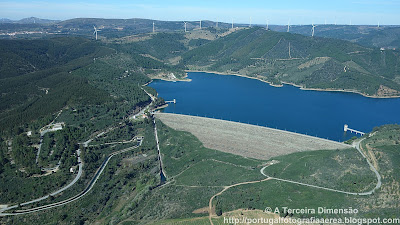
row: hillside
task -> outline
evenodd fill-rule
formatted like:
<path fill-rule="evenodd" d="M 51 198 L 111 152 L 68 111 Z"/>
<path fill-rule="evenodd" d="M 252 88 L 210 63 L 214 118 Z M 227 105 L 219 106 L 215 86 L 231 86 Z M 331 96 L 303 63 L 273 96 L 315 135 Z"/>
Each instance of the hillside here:
<path fill-rule="evenodd" d="M 171 32 L 184 31 L 184 22 L 186 22 L 187 31 L 199 30 L 200 26 L 200 21 L 166 21 L 146 19 L 137 18 L 127 19 L 114 19 L 92 18 L 77 18 L 61 21 L 56 21 L 40 19 L 31 17 L 18 21 L 12 21 L 6 20 L 0 21 L 0 39 L 28 38 L 30 39 L 37 38 L 52 37 L 62 35 L 76 35 L 93 38 L 93 26 L 95 26 L 102 31 L 97 32 L 100 39 L 120 38 L 134 35 L 152 33 L 153 31 L 153 21 L 155 32 Z M 211 28 L 226 29 L 231 28 L 231 24 L 227 23 L 205 20 L 201 22 L 201 28 Z M 248 27 L 244 24 L 235 24 L 235 27 Z"/>
<path fill-rule="evenodd" d="M 149 97 L 137 86 L 151 81 L 145 74 L 169 73 L 173 72 L 183 74 L 182 70 L 177 70 L 156 60 L 133 53 L 129 54 L 122 51 L 116 55 L 116 49 L 84 38 L 66 37 L 46 40 L 0 40 L 0 63 L 1 67 L 0 80 L 0 89 L 2 96 L 0 103 L 0 131 L 8 134 L 17 132 L 20 125 L 24 125 L 26 130 L 30 126 L 42 126 L 47 123 L 52 114 L 66 107 L 81 107 L 88 108 L 95 107 L 103 113 L 112 113 L 123 116 L 128 112 L 149 101 Z M 38 124 L 32 125 L 33 121 L 37 120 Z M 105 108 L 100 110 L 99 105 Z"/>
<path fill-rule="evenodd" d="M 0 47 L 1 51 L 0 60 L 1 67 L 0 78 L 0 92 L 3 94 L 0 102 L 0 116 L 1 132 L 11 132 L 12 128 L 50 114 L 69 104 L 77 103 L 82 104 L 96 104 L 103 103 L 110 100 L 109 95 L 102 90 L 90 85 L 86 78 L 71 75 L 70 72 L 85 66 L 93 62 L 93 58 L 104 56 L 113 52 L 111 49 L 104 47 L 85 39 L 79 38 L 58 38 L 47 40 L 37 40 L 33 41 L 27 40 L 4 40 L 0 41 Z"/>
<path fill-rule="evenodd" d="M 9 23 L 26 24 L 49 24 L 53 23 L 60 22 L 60 20 L 55 20 L 45 19 L 34 17 L 28 17 L 30 18 L 25 18 L 18 20 L 12 20 L 5 18 L 0 19 L 0 23 Z"/>
<path fill-rule="evenodd" d="M 367 47 L 390 48 L 400 48 L 400 40 L 399 36 L 400 32 L 400 27 L 396 26 L 382 26 L 378 27 L 377 25 L 346 25 L 318 24 L 315 28 L 315 36 L 320 37 L 333 38 L 338 39 L 345 40 L 362 45 Z M 301 34 L 307 36 L 311 36 L 312 25 L 293 25 L 290 29 L 291 33 Z M 287 32 L 287 26 L 270 26 L 270 30 L 281 32 Z"/>
<path fill-rule="evenodd" d="M 303 207 L 354 208 L 360 209 L 360 215 L 350 215 L 370 218 L 383 215 L 398 218 L 399 196 L 399 129 L 397 125 L 378 128 L 363 142 L 362 149 L 383 176 L 381 189 L 369 197 L 345 194 L 322 188 L 354 192 L 369 191 L 375 184 L 375 176 L 364 159 L 355 149 L 303 151 L 262 161 L 206 148 L 193 134 L 172 129 L 160 121 L 132 115 L 145 110 L 151 99 L 143 90 L 157 96 L 156 90 L 143 86 L 155 77 L 165 74 L 182 74 L 186 65 L 194 69 L 216 70 L 253 76 L 274 83 L 291 82 L 310 87 L 325 88 L 330 85 L 353 88 L 363 88 L 373 94 L 375 85 L 397 88 L 398 70 L 398 52 L 367 48 L 345 41 L 321 38 L 312 38 L 294 34 L 266 31 L 259 28 L 243 29 L 231 33 L 226 29 L 208 29 L 187 32 L 159 33 L 108 39 L 103 42 L 76 37 L 66 37 L 42 40 L 0 40 L 1 51 L 0 104 L 0 193 L 2 204 L 16 204 L 21 211 L 65 200 L 78 194 L 87 187 L 98 170 L 117 151 L 131 149 L 112 158 L 90 192 L 79 200 L 51 209 L 25 215 L 0 217 L 1 224 L 72 224 L 151 223 L 173 218 L 190 218 L 224 213 L 241 208 L 264 210 L 266 206 L 299 208 Z M 84 173 L 74 187 L 38 203 L 27 205 L 18 204 L 42 196 L 46 196 L 74 179 L 76 173 L 71 173 L 70 168 L 78 166 L 78 148 L 81 152 Z M 65 122 L 63 130 L 44 134 L 40 157 L 36 146 L 41 141 L 40 128 L 52 122 Z M 161 183 L 157 150 L 159 142 L 164 170 L 168 183 Z M 62 163 L 58 171 L 45 174 L 40 167 L 57 164 Z M 139 136 L 144 138 L 141 147 L 132 141 Z M 274 178 L 266 178 L 262 171 Z M 213 215 L 213 221 L 222 219 Z M 36 153 L 40 160 L 35 163 Z M 268 150 L 276 151 L 274 145 Z M 388 95 L 381 90 L 380 95 Z"/>
<path fill-rule="evenodd" d="M 185 53 L 182 61 L 189 69 L 194 70 L 214 71 L 222 73 L 238 74 L 256 78 L 278 85 L 283 82 L 295 84 L 304 88 L 342 90 L 362 93 L 367 96 L 378 97 L 385 97 L 398 96 L 400 92 L 399 51 L 387 50 L 383 51 L 373 48 L 367 48 L 350 42 L 332 39 L 313 37 L 307 37 L 295 34 L 270 31 L 260 28 L 251 28 L 238 31 Z"/>
<path fill-rule="evenodd" d="M 181 63 L 182 55 L 190 50 L 194 49 L 234 32 L 240 28 L 233 30 L 220 28 L 216 29 L 211 27 L 209 28 L 198 29 L 185 32 L 181 31 L 173 32 L 158 32 L 146 34 L 131 35 L 120 38 L 110 38 L 104 42 L 109 43 L 115 48 L 130 54 L 138 54 L 155 59 L 155 60 L 173 65 L 178 65 L 182 70 L 185 66 Z"/>

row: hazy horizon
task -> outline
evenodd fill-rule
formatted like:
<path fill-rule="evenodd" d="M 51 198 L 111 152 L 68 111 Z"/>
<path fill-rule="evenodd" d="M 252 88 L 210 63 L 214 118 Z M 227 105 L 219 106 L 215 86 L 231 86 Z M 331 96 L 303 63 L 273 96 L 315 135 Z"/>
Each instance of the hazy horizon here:
<path fill-rule="evenodd" d="M 4 17 L 0 17 L 0 19 L 7 19 L 13 21 L 18 21 L 24 19 L 34 18 L 47 20 L 64 21 L 76 19 L 94 19 L 115 20 L 125 20 L 140 19 L 157 21 L 170 22 L 179 22 L 183 21 L 192 22 L 199 22 L 199 20 L 158 20 L 150 18 L 112 18 L 90 17 L 79 17 L 64 19 L 60 19 L 48 18 L 32 16 L 31 16 L 16 19 L 12 19 Z M 336 23 L 338 24 L 330 23 L 315 23 L 313 24 L 320 25 L 349 25 L 351 24 L 346 24 Z M 350 25 L 357 26 L 377 26 L 377 24 L 352 24 Z M 287 22 L 286 24 L 270 23 L 269 21 L 269 26 L 287 26 Z M 312 25 L 312 23 L 307 23 L 303 24 L 290 24 L 290 26 L 303 26 Z M 380 26 L 400 26 L 400 24 L 380 24 Z M 265 26 L 265 23 L 252 23 L 252 25 L 257 26 Z M 235 24 L 249 25 L 249 22 L 245 23 L 235 22 Z M 217 22 L 230 24 L 233 22 L 225 21 L 219 21 Z M 216 22 L 216 20 L 210 20 L 206 19 L 201 21 L 205 21 Z"/>
<path fill-rule="evenodd" d="M 396 25 L 400 19 L 400 1 L 355 0 L 351 2 L 340 0 L 333 2 L 323 2 L 314 0 L 302 1 L 281 1 L 277 2 L 254 0 L 243 2 L 229 1 L 223 0 L 218 2 L 207 0 L 199 2 L 193 2 L 178 0 L 172 0 L 167 2 L 151 0 L 145 1 L 129 1 L 121 0 L 110 2 L 102 0 L 96 1 L 84 1 L 74 0 L 61 2 L 17 0 L 0 2 L 0 17 L 15 20 L 32 17 L 56 20 L 64 20 L 76 18 L 94 18 L 121 19 L 140 18 L 167 21 L 191 21 L 206 20 L 232 23 L 230 22 L 245 24 L 265 24 L 268 19 L 269 24 L 286 25 L 290 21 L 291 25 L 312 24 L 329 24 L 362 25 Z"/>

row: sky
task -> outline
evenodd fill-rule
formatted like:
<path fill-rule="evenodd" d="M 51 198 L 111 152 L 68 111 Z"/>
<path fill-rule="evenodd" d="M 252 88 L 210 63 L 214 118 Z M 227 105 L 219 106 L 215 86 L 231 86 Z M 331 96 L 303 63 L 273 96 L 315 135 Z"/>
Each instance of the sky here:
<path fill-rule="evenodd" d="M 106 0 L 90 1 L 73 0 L 65 1 L 54 1 L 0 0 L 0 18 L 6 18 L 15 20 L 33 16 L 38 18 L 65 20 L 75 18 L 119 18 L 123 19 L 136 18 L 142 18 L 158 20 L 181 21 L 216 20 L 224 22 L 246 23 L 263 24 L 268 20 L 270 24 L 312 24 L 325 24 L 363 24 L 400 25 L 400 0 L 296 0 L 242 0 L 238 1 L 218 0 L 200 0 L 196 1 L 190 0 L 143 0 L 139 1 L 135 0 L 128 1 L 122 0 L 104 1 Z"/>

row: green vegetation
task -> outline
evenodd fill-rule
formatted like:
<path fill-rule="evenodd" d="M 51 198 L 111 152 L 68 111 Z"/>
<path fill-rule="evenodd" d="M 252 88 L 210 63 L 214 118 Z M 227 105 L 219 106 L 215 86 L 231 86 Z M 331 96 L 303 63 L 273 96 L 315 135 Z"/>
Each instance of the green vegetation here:
<path fill-rule="evenodd" d="M 203 186 L 224 186 L 231 185 L 237 183 L 254 180 L 260 180 L 264 178 L 257 168 L 247 167 L 240 165 L 230 164 L 223 161 L 205 160 L 192 166 L 176 177 L 176 185 Z M 210 174 L 214 174 L 211 177 Z"/>
<path fill-rule="evenodd" d="M 28 174 L 40 173 L 40 169 L 37 166 L 35 162 L 36 154 L 37 150 L 35 149 L 37 148 L 31 147 L 30 139 L 24 134 L 23 134 L 16 136 L 13 141 L 12 148 L 12 156 L 15 161 L 16 164 L 24 169 L 27 173 Z"/>
<path fill-rule="evenodd" d="M 29 123 L 35 120 L 43 118 L 69 104 L 100 104 L 111 100 L 106 92 L 90 85 L 87 79 L 73 76 L 69 72 L 89 64 L 93 61 L 93 57 L 103 56 L 110 53 L 110 49 L 102 47 L 97 44 L 81 38 L 55 38 L 57 39 L 28 41 L 24 40 L 15 41 L 1 40 L 2 51 L 8 52 L 15 51 L 19 59 L 8 62 L 8 57 L 1 56 L 2 64 L 6 64 L 10 73 L 6 72 L 0 73 L 5 75 L 1 77 L 0 90 L 3 94 L 0 103 L 0 113 L 1 117 L 0 122 L 1 132 L 4 134 L 18 133 L 17 128 L 21 125 Z M 29 65 L 35 69 L 14 72 L 9 67 L 18 69 L 24 66 Z M 43 55 L 47 56 L 42 60 Z M 18 51 L 13 48 L 19 49 Z"/>
<path fill-rule="evenodd" d="M 92 191 L 81 200 L 62 207 L 30 215 L 7 218 L 8 222 L 19 223 L 23 221 L 38 221 L 51 223 L 58 220 L 68 223 L 79 221 L 107 223 L 153 223 L 168 224 L 191 218 L 190 221 L 206 221 L 204 217 L 198 220 L 193 217 L 203 217 L 206 213 L 192 214 L 194 210 L 206 207 L 211 196 L 221 191 L 223 186 L 239 182 L 263 179 L 259 170 L 265 162 L 241 157 L 204 148 L 196 138 L 188 133 L 174 130 L 157 121 L 157 125 L 164 165 L 169 183 L 159 187 L 158 167 L 152 126 L 150 121 L 143 120 L 132 123 L 133 130 L 146 137 L 144 145 L 139 149 L 113 159 Z M 267 207 L 314 208 L 320 207 L 333 208 L 357 208 L 359 212 L 358 216 L 373 217 L 378 216 L 397 217 L 400 197 L 397 187 L 399 170 L 396 166 L 400 157 L 397 145 L 376 147 L 380 156 L 378 160 L 379 170 L 384 175 L 382 188 L 370 196 L 350 196 L 343 194 L 275 180 L 237 186 L 227 190 L 213 201 L 219 214 L 241 208 L 263 210 Z M 353 174 L 361 174 L 359 180 L 369 176 L 370 171 L 354 150 L 342 150 L 340 151 L 318 151 L 298 153 L 279 158 L 280 162 L 267 168 L 266 172 L 278 171 L 276 175 L 300 181 L 317 182 L 313 180 L 304 180 L 303 174 L 318 172 L 318 176 L 309 176 L 327 185 L 346 187 L 346 177 L 334 177 L 337 171 L 349 171 Z M 104 157 L 111 152 L 123 147 L 116 145 L 112 147 L 100 148 L 91 147 L 84 150 L 84 160 L 94 166 L 86 168 L 92 174 Z M 387 134 L 398 135 L 398 126 L 377 128 L 374 137 L 380 137 L 380 140 L 388 138 Z M 141 152 L 147 154 L 146 161 L 139 160 Z M 308 157 L 314 165 L 303 166 Z M 113 130 L 109 134 L 110 139 L 117 131 Z M 297 218 L 305 215 L 290 215 Z M 179 220 L 165 220 L 165 219 L 182 218 Z M 303 154 L 302 159 L 298 160 L 299 154 Z M 282 166 L 286 167 L 285 171 L 280 170 Z M 123 124 L 122 130 L 126 129 Z M 325 215 L 331 217 L 336 215 Z"/>
<path fill-rule="evenodd" d="M 381 217 L 394 218 L 399 216 L 398 210 L 400 197 L 399 182 L 399 178 L 400 168 L 397 166 L 400 159 L 399 145 L 392 142 L 390 144 L 386 141 L 400 134 L 398 125 L 389 125 L 374 129 L 377 132 L 371 137 L 367 137 L 365 142 L 368 146 L 378 140 L 383 144 L 369 150 L 372 154 L 367 154 L 382 176 L 382 187 L 372 195 L 368 196 L 349 196 L 342 194 L 273 180 L 266 182 L 231 188 L 218 197 L 223 206 L 223 211 L 229 211 L 240 208 L 254 208 L 262 210 L 267 206 L 272 208 L 276 207 L 303 208 L 306 206 L 308 208 L 325 207 L 330 208 L 343 208 L 350 207 L 359 209 L 358 216 L 364 216 L 368 218 Z M 322 162 L 325 162 L 333 166 L 332 156 L 337 159 L 340 159 L 336 155 L 342 155 L 342 162 L 344 162 L 343 157 L 349 157 L 353 160 L 358 160 L 347 150 L 343 150 L 341 154 L 337 152 L 333 151 L 329 155 L 325 151 L 319 152 L 311 152 L 317 155 L 312 161 L 321 167 L 321 174 L 313 177 L 319 177 L 329 174 L 328 172 L 333 169 L 337 170 L 344 169 L 339 167 L 329 168 L 325 167 Z M 295 175 L 289 174 L 289 171 L 280 172 L 281 176 L 291 177 L 293 179 L 297 175 L 297 180 L 306 179 L 314 179 L 310 177 L 301 178 L 301 173 L 306 172 L 305 167 L 300 163 L 296 166 L 288 166 L 287 170 L 291 170 Z M 297 161 L 289 155 L 281 158 L 282 162 L 273 166 L 278 166 L 286 161 Z M 348 168 L 354 171 L 359 167 L 349 165 Z M 362 173 L 371 172 L 369 171 L 358 171 Z M 332 177 L 324 182 L 337 178 Z M 272 170 L 278 169 L 271 166 Z M 293 215 L 301 217 L 303 215 Z M 300 172 L 295 171 L 297 168 Z"/>
<path fill-rule="evenodd" d="M 374 173 L 369 168 L 368 164 L 359 152 L 355 149 L 349 149 L 345 150 L 332 150 L 309 152 L 301 152 L 274 158 L 273 159 L 281 162 L 268 167 L 263 171 L 268 175 L 275 177 L 325 187 L 343 191 L 354 192 L 359 192 L 359 193 L 371 190 L 375 187 L 377 181 Z M 335 173 L 335 177 L 331 175 Z"/>
<path fill-rule="evenodd" d="M 304 186 L 282 182 L 274 180 L 264 182 L 240 186 L 228 190 L 218 197 L 218 198 L 222 205 L 223 212 L 226 212 L 241 208 L 248 209 L 258 209 L 263 210 L 267 207 L 271 207 L 273 210 L 276 207 L 301 208 L 312 208 L 317 209 L 318 207 L 335 208 L 349 208 L 347 207 L 357 208 L 354 204 L 359 198 L 361 199 L 365 197 L 359 197 L 347 196 L 343 194 L 308 187 Z M 309 214 L 301 214 L 292 216 L 299 217 L 305 216 L 308 217 L 314 216 Z M 326 215 L 326 217 L 330 217 L 330 215 Z"/>
<path fill-rule="evenodd" d="M 15 166 L 9 166 L 11 167 L 6 169 L 0 176 L 1 185 L 0 188 L 0 202 L 3 204 L 15 204 L 21 202 L 29 201 L 46 195 L 64 186 L 72 180 L 74 175 L 68 172 L 58 172 L 48 176 L 35 177 L 31 177 L 27 176 L 25 172 L 16 171 Z"/>
<path fill-rule="evenodd" d="M 254 174 L 259 174 L 259 171 L 255 168 L 263 162 L 260 160 L 246 158 L 205 148 L 199 140 L 191 134 L 187 132 L 176 131 L 166 126 L 159 121 L 157 121 L 158 126 L 157 126 L 160 144 L 160 148 L 162 149 L 164 168 L 167 175 L 173 177 L 180 173 L 186 169 L 195 165 L 200 168 L 205 164 L 214 164 L 209 160 L 219 160 L 213 162 L 218 164 L 219 166 L 231 168 L 235 166 L 239 166 L 241 171 L 252 170 Z M 193 167 L 190 173 L 195 173 L 201 171 L 201 169 L 194 169 Z M 228 179 L 235 179 L 234 176 L 230 176 L 227 174 Z"/>
<path fill-rule="evenodd" d="M 0 175 L 4 170 L 6 165 L 8 165 L 8 159 L 6 155 L 7 149 L 7 147 L 4 141 L 0 139 Z"/>
<path fill-rule="evenodd" d="M 37 150 L 32 144 L 37 141 L 35 137 L 29 137 L 25 134 L 16 135 L 12 141 L 10 158 L 15 163 L 6 163 L 2 168 L 4 171 L 0 175 L 0 189 L 1 197 L 0 202 L 5 203 L 12 203 L 21 202 L 44 196 L 66 185 L 75 175 L 70 173 L 69 169 L 77 164 L 77 159 L 75 153 L 78 148 L 76 145 L 78 139 L 82 133 L 79 129 L 67 127 L 55 133 L 49 133 L 45 137 L 43 145 L 54 142 L 54 146 L 50 144 L 48 149 L 44 148 L 39 157 L 39 165 L 35 163 Z M 41 171 L 40 167 L 48 168 L 55 167 L 58 162 L 60 162 L 59 170 L 55 173 L 47 174 Z"/>
<path fill-rule="evenodd" d="M 14 217 L 2 217 L 0 223 L 10 224 L 93 223 L 144 223 L 176 218 L 202 217 L 207 212 L 193 213 L 194 211 L 208 206 L 209 199 L 228 185 L 264 179 L 260 170 L 266 162 L 207 149 L 191 134 L 174 130 L 157 121 L 158 134 L 167 182 L 160 187 L 159 165 L 152 121 L 148 119 L 127 120 L 129 116 L 138 112 L 151 102 L 150 98 L 142 89 L 155 96 L 157 92 L 151 88 L 141 86 L 151 81 L 150 77 L 171 74 L 183 76 L 185 68 L 211 70 L 247 75 L 275 83 L 291 82 L 310 88 L 328 88 L 357 90 L 370 95 L 393 95 L 400 91 L 399 84 L 394 81 L 399 73 L 399 52 L 370 49 L 344 41 L 321 38 L 310 38 L 288 33 L 266 32 L 260 28 L 244 29 L 225 35 L 225 29 L 208 29 L 184 33 L 161 33 L 123 38 L 129 31 L 116 34 L 106 28 L 101 35 L 116 38 L 102 43 L 76 37 L 66 37 L 43 40 L 0 40 L 0 89 L 2 96 L 0 103 L 0 204 L 8 204 L 22 202 L 51 193 L 70 182 L 76 174 L 69 173 L 69 168 L 77 166 L 76 150 L 81 148 L 85 171 L 74 187 L 44 201 L 27 207 L 33 207 L 67 199 L 83 190 L 107 156 L 116 151 L 135 146 L 137 142 L 117 143 L 130 140 L 136 136 L 144 136 L 142 147 L 113 157 L 91 192 L 79 200 L 61 207 L 32 214 Z M 375 129 L 373 135 L 367 137 L 362 146 L 365 153 L 382 174 L 383 187 L 370 196 L 351 196 L 275 180 L 232 187 L 216 198 L 213 203 L 218 215 L 237 208 L 260 209 L 267 207 L 285 206 L 296 208 L 324 206 L 330 208 L 354 207 L 360 210 L 362 216 L 398 216 L 400 198 L 399 155 L 400 127 L 393 125 Z M 266 168 L 265 172 L 272 176 L 347 191 L 360 192 L 370 190 L 375 184 L 375 178 L 362 157 L 354 150 L 305 152 L 274 158 L 280 162 Z M 45 134 L 38 166 L 35 162 L 37 149 L 33 146 L 39 143 L 39 129 L 53 121 L 56 112 L 61 111 L 55 122 L 66 122 L 63 130 Z M 41 167 L 55 166 L 60 160 L 61 164 L 57 172 L 46 174 L 39 171 Z M 87 148 L 77 143 L 93 139 Z M 163 104 L 163 99 L 157 99 L 155 106 Z M 33 135 L 29 138 L 25 131 L 32 131 Z M 141 20 L 137 23 L 145 24 L 150 21 Z M 86 28 L 88 24 L 82 23 L 79 27 Z M 72 24 L 64 23 L 66 29 Z M 207 221 L 201 218 L 199 223 Z"/>
<path fill-rule="evenodd" d="M 59 148 L 57 147 L 56 142 L 60 142 L 61 139 L 57 138 L 55 138 L 55 133 L 46 133 L 43 137 L 43 141 L 41 146 L 41 150 L 38 161 L 39 165 L 50 168 L 56 165 L 57 164 L 63 149 L 61 147 Z"/>
<path fill-rule="evenodd" d="M 372 96 L 383 96 L 400 95 L 400 85 L 394 80 L 400 73 L 399 67 L 400 56 L 398 51 L 373 49 L 360 46 L 346 41 L 323 38 L 311 38 L 295 34 L 266 31 L 261 28 L 252 28 L 238 31 L 182 54 L 182 62 L 190 69 L 196 69 L 229 73 L 234 73 L 258 78 L 276 84 L 283 82 L 293 83 L 308 88 L 347 90 L 357 91 Z"/>
<path fill-rule="evenodd" d="M 316 30 L 315 35 L 319 37 L 332 38 L 349 41 L 368 47 L 383 47 L 398 48 L 400 45 L 399 39 L 400 29 L 399 27 L 386 26 L 382 26 L 378 27 L 373 25 L 355 25 L 351 26 L 345 25 L 326 25 L 320 24 Z M 291 27 L 291 32 L 307 36 L 311 36 L 311 25 L 307 26 L 295 26 Z M 284 31 L 281 26 L 280 31 Z M 279 29 L 273 29 L 277 31 Z"/>
<path fill-rule="evenodd" d="M 367 145 L 373 148 L 385 146 L 398 145 L 400 144 L 400 126 L 398 125 L 384 125 L 386 126 L 378 127 L 374 128 L 372 132 L 371 131 L 372 135 L 367 137 L 366 142 Z"/>
<path fill-rule="evenodd" d="M 123 208 L 125 214 L 127 207 L 134 204 L 133 202 L 149 194 L 152 189 L 159 184 L 158 163 L 156 155 L 153 128 L 150 121 L 137 121 L 129 125 L 140 135 L 146 136 L 142 146 L 132 151 L 115 156 L 109 163 L 91 192 L 80 200 L 55 209 L 48 210 L 44 213 L 36 213 L 24 216 L 1 218 L 8 223 L 25 223 L 28 219 L 32 224 L 39 223 L 54 223 L 55 221 L 68 224 L 77 222 L 80 223 L 87 220 L 93 221 L 94 217 L 98 220 L 104 219 L 108 221 L 108 217 L 116 216 L 118 218 Z M 129 145 L 118 144 L 104 148 L 100 148 L 90 147 L 82 150 L 82 155 L 84 163 L 85 172 L 73 189 L 69 189 L 61 195 L 54 197 L 54 201 L 59 201 L 69 197 L 77 193 L 83 189 L 91 178 L 107 154 L 129 147 Z M 57 177 L 52 177 L 51 179 L 57 179 Z M 56 173 L 54 176 L 61 173 Z"/>
<path fill-rule="evenodd" d="M 131 43 L 122 45 L 121 48 L 131 53 L 149 54 L 159 59 L 169 58 L 174 57 L 181 55 L 181 52 L 187 51 L 187 49 L 181 41 L 185 38 L 183 33 L 158 33 L 153 35 L 152 35 L 150 39 L 138 42 Z M 158 63 L 161 64 L 163 63 Z"/>

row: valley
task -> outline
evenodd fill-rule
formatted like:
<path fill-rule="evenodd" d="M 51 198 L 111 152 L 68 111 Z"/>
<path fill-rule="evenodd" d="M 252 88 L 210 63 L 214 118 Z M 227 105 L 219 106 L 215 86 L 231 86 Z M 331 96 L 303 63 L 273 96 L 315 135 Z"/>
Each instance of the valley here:
<path fill-rule="evenodd" d="M 186 22 L 186 33 L 180 21 L 158 21 L 153 31 L 153 19 L 103 19 L 81 18 L 62 21 L 32 19 L 38 23 L 27 20 L 1 23 L 0 56 L 0 224 L 225 224 L 228 217 L 249 217 L 306 219 L 312 217 L 344 220 L 344 215 L 285 213 L 282 208 L 351 208 L 359 211 L 348 216 L 360 218 L 399 218 L 400 186 L 399 179 L 400 129 L 396 119 L 400 89 L 400 54 L 394 37 L 383 41 L 369 37 L 377 35 L 371 27 L 366 37 L 350 27 L 337 27 L 346 36 L 339 38 L 326 26 L 321 36 L 310 37 L 301 27 L 294 27 L 291 32 L 280 32 L 281 26 L 272 26 L 268 31 L 264 27 L 241 24 L 232 29 L 229 23 L 220 23 L 217 28 L 214 21 L 203 21 L 201 29 L 198 21 Z M 366 134 L 362 137 L 338 136 L 345 123 L 339 116 L 359 125 Z M 219 119 L 176 114 L 181 108 L 201 115 L 216 116 L 205 109 L 213 108 L 226 117 Z M 201 73 L 193 76 L 193 70 L 241 76 L 235 77 Z M 341 106 L 352 109 L 341 114 L 329 109 Z M 94 25 L 100 29 L 98 41 L 91 36 Z M 382 33 L 396 33 L 396 27 L 384 27 Z M 312 130 L 286 131 L 286 126 L 293 129 L 297 126 Z M 235 118 L 255 119 L 248 125 Z M 249 101 L 243 93 L 257 91 Z M 187 91 L 182 94 L 182 87 L 188 87 L 200 96 Z M 272 114 L 267 116 L 261 111 L 265 105 Z M 309 125 L 308 118 L 313 120 L 321 130 Z M 281 209 L 276 212 L 265 212 L 266 207 Z M 324 126 L 322 121 L 333 121 L 333 127 Z M 284 104 L 291 105 L 291 109 L 278 111 Z M 227 94 L 230 86 L 238 95 Z M 279 106 L 268 108 L 267 100 Z M 354 32 L 363 38 L 349 38 Z M 329 120 L 323 116 L 329 114 L 321 108 L 332 113 Z M 377 108 L 368 110 L 356 104 Z M 344 117 L 354 111 L 355 117 Z M 332 137 L 323 132 L 336 132 Z M 262 94 L 268 87 L 271 94 Z M 229 106 L 240 106 L 240 110 Z"/>

